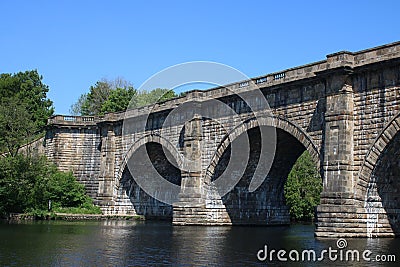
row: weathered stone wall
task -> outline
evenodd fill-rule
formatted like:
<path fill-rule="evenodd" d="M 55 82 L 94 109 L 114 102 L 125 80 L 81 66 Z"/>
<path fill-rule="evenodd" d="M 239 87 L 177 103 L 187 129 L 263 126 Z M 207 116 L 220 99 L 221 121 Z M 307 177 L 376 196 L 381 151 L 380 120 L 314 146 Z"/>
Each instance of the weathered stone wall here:
<path fill-rule="evenodd" d="M 396 127 L 396 119 L 400 114 L 400 66 L 390 64 L 363 71 L 354 78 L 355 100 L 355 115 L 356 119 L 354 139 L 355 167 L 355 179 L 357 183 L 355 190 L 355 198 L 359 199 L 364 210 L 359 212 L 365 220 L 360 225 L 367 228 L 362 230 L 369 236 L 399 235 L 398 205 L 397 201 L 398 189 L 397 184 L 399 180 L 398 164 L 396 161 L 398 157 L 397 149 L 399 142 L 398 135 L 400 127 Z M 371 164 L 371 155 L 375 153 L 376 162 Z M 369 173 L 365 175 L 365 169 L 369 169 Z"/>
<path fill-rule="evenodd" d="M 88 124 L 84 123 L 77 123 L 74 126 L 68 119 L 73 117 L 62 117 L 62 121 L 73 125 L 67 126 L 61 124 L 51 124 L 54 126 L 47 130 L 45 138 L 45 155 L 58 166 L 59 169 L 63 171 L 72 171 L 77 178 L 85 187 L 89 195 L 96 200 L 99 186 L 100 165 L 101 141 L 98 127 L 93 123 Z"/>
<path fill-rule="evenodd" d="M 396 231 L 396 227 L 390 224 L 385 211 L 376 207 L 382 207 L 381 198 L 377 192 L 376 178 L 372 172 L 382 151 L 391 140 L 398 130 L 392 125 L 390 133 L 382 134 L 394 118 L 399 115 L 400 105 L 400 65 L 396 62 L 383 62 L 378 65 L 355 68 L 352 73 L 348 76 L 349 82 L 347 86 L 351 93 L 352 102 L 349 117 L 352 125 L 346 141 L 353 140 L 349 143 L 348 154 L 354 158 L 349 161 L 347 178 L 341 178 L 342 183 L 345 182 L 342 189 L 338 188 L 331 191 L 331 195 L 322 199 L 319 209 L 319 220 L 316 235 L 321 236 L 337 236 L 341 235 L 356 236 L 392 236 Z M 383 136 L 383 140 L 379 150 L 374 147 L 379 136 Z M 325 170 L 324 174 L 325 178 L 332 181 L 329 177 L 329 173 Z M 389 163 L 391 167 L 386 168 L 389 174 L 394 165 Z M 329 144 L 325 140 L 325 153 Z M 345 114 L 340 111 L 337 115 L 341 116 Z M 396 157 L 395 153 L 388 157 Z M 333 153 L 328 153 L 326 159 Z M 371 165 L 371 155 L 374 159 Z M 334 171 L 335 162 L 332 167 L 332 171 Z M 332 131 L 327 133 L 332 136 Z M 345 124 L 349 127 L 349 121 Z M 380 176 L 385 176 L 382 172 Z"/>
<path fill-rule="evenodd" d="M 356 174 L 358 176 L 368 151 L 371 147 L 378 136 L 392 119 L 400 113 L 400 66 L 396 66 L 382 67 L 375 70 L 365 70 L 354 76 L 353 83 L 353 87 L 355 92 L 354 101 L 355 126 L 354 133 L 354 165 L 356 168 Z M 361 188 L 366 188 L 366 184 L 360 181 Z M 360 192 L 363 197 L 365 190 Z"/>

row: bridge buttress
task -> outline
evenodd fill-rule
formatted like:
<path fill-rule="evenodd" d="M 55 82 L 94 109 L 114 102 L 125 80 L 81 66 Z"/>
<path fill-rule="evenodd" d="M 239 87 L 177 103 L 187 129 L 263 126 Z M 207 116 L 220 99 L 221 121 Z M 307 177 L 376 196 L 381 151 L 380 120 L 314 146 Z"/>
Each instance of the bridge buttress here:
<path fill-rule="evenodd" d="M 114 206 L 113 199 L 113 184 L 114 180 L 115 160 L 115 135 L 112 124 L 103 124 L 100 131 L 101 135 L 101 146 L 100 167 L 100 171 L 98 179 L 99 183 L 99 186 L 96 200 L 103 212 L 108 213 L 106 210 L 110 207 Z"/>
<path fill-rule="evenodd" d="M 202 164 L 202 145 L 203 133 L 200 116 L 195 114 L 193 119 L 185 123 L 184 144 L 183 152 L 184 158 L 183 167 L 181 171 L 181 191 L 179 195 L 179 201 L 173 205 L 173 223 L 177 225 L 190 224 L 201 224 L 205 222 L 206 218 L 206 212 L 204 188 L 204 180 L 203 173 L 201 168 Z"/>
<path fill-rule="evenodd" d="M 337 70 L 337 73 L 326 78 L 326 103 L 324 136 L 323 143 L 324 149 L 322 169 L 323 168 L 323 185 L 324 190 L 321 194 L 321 203 L 317 208 L 317 225 L 315 235 L 321 237 L 332 237 L 339 236 L 343 225 L 349 228 L 348 233 L 357 236 L 363 224 L 358 224 L 356 221 L 360 213 L 360 209 L 354 194 L 355 183 L 354 176 L 354 94 L 352 86 L 351 73 L 351 69 L 344 68 Z"/>
<path fill-rule="evenodd" d="M 116 165 L 117 152 L 119 148 L 117 143 L 117 139 L 120 138 L 118 131 L 118 123 L 108 122 L 100 122 L 98 124 L 101 141 L 99 146 L 100 152 L 100 169 L 98 179 L 98 191 L 94 201 L 97 206 L 99 206 L 103 214 L 112 215 L 118 214 L 119 215 L 136 215 L 135 209 L 130 201 L 129 196 L 123 193 L 124 188 L 118 188 L 121 186 L 116 183 L 115 177 L 117 164 Z"/>

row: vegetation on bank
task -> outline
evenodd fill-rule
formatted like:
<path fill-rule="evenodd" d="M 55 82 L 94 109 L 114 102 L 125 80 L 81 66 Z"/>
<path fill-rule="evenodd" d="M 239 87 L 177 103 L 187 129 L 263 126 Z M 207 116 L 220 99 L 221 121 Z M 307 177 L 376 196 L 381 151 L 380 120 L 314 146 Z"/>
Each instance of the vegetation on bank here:
<path fill-rule="evenodd" d="M 58 170 L 55 165 L 51 163 L 43 156 L 33 156 L 18 155 L 0 158 L 0 214 L 4 216 L 10 213 L 26 213 L 34 215 L 37 217 L 42 217 L 50 211 L 55 212 L 66 212 L 88 214 L 88 213 L 95 214 L 101 213 L 100 209 L 93 205 L 92 199 L 86 195 L 84 186 L 77 181 L 71 172 L 62 172 Z"/>
<path fill-rule="evenodd" d="M 11 213 L 27 213 L 37 217 L 41 217 L 50 211 L 57 212 L 67 210 L 83 213 L 100 213 L 99 208 L 94 206 L 92 199 L 85 194 L 84 186 L 79 183 L 72 174 L 59 171 L 54 164 L 50 163 L 44 156 L 40 156 L 27 150 L 21 152 L 20 147 L 42 135 L 49 116 L 53 115 L 52 101 L 47 98 L 48 86 L 42 82 L 42 77 L 34 70 L 12 74 L 0 74 L 0 153 L 0 209 L 0 216 L 4 217 Z"/>

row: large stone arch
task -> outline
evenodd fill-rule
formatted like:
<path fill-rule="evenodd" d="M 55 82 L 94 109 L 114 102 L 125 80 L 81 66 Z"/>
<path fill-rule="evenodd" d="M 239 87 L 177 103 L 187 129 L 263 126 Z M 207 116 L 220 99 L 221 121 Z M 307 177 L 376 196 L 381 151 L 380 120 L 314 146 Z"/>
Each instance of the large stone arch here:
<path fill-rule="evenodd" d="M 165 149 L 167 149 L 174 158 L 175 162 L 177 163 L 177 167 L 183 166 L 182 165 L 183 161 L 183 157 L 176 147 L 173 146 L 168 140 L 161 136 L 156 134 L 146 134 L 146 135 L 142 137 L 134 143 L 132 145 L 129 149 L 125 154 L 122 161 L 120 166 L 116 177 L 115 184 L 118 185 L 122 177 L 124 170 L 127 166 L 129 160 L 132 156 L 139 148 L 147 143 L 152 143 L 150 142 L 158 143 Z"/>
<path fill-rule="evenodd" d="M 320 167 L 321 160 L 320 155 L 318 148 L 315 144 L 310 136 L 300 127 L 294 123 L 285 118 L 277 116 L 260 116 L 258 117 L 253 117 L 245 121 L 223 137 L 214 154 L 206 171 L 206 175 L 205 180 L 210 181 L 214 171 L 221 157 L 224 152 L 228 147 L 237 137 L 253 128 L 264 126 L 274 127 L 282 130 L 288 133 L 297 139 L 305 148 L 310 154 L 317 166 Z"/>
<path fill-rule="evenodd" d="M 384 236 L 400 236 L 400 201 L 399 197 L 400 187 L 400 179 L 399 175 L 400 165 L 400 112 L 390 120 L 372 144 L 365 158 L 360 170 L 357 190 L 360 190 L 360 199 L 366 214 L 367 219 L 366 224 L 367 237 Z"/>
<path fill-rule="evenodd" d="M 309 150 L 313 160 L 319 165 L 320 158 L 317 147 L 307 133 L 297 125 L 282 117 L 267 116 L 248 119 L 225 136 L 220 143 L 205 174 L 205 187 L 208 193 L 206 207 L 211 210 L 215 210 L 214 218 L 222 218 L 227 224 L 240 225 L 257 225 L 290 224 L 289 209 L 285 202 L 284 193 L 284 184 L 292 166 L 304 150 Z M 261 149 L 263 130 L 269 131 L 262 127 L 272 127 L 276 129 L 276 149 L 271 169 L 260 163 L 262 153 L 266 153 Z M 238 140 L 242 139 L 244 135 L 248 135 L 249 143 L 249 152 L 248 162 L 237 161 L 233 164 L 233 168 L 229 169 L 230 156 L 232 152 L 232 144 Z M 221 176 L 224 181 L 235 180 L 235 184 L 223 184 L 215 183 Z M 251 190 L 251 184 L 255 177 L 260 178 L 256 188 Z M 258 166 L 260 166 L 259 172 L 256 173 Z"/>
<path fill-rule="evenodd" d="M 172 220 L 172 206 L 169 200 L 163 201 L 169 192 L 164 196 L 155 197 L 154 192 L 151 193 L 142 188 L 137 178 L 147 180 L 146 171 L 144 170 L 149 170 L 149 166 L 153 166 L 156 171 L 167 180 L 172 183 L 179 186 L 181 181 L 180 168 L 182 160 L 179 152 L 173 145 L 160 135 L 151 134 L 147 134 L 135 142 L 126 153 L 120 166 L 115 181 L 114 198 L 119 209 L 124 208 L 134 214 L 142 215 L 148 218 L 153 218 L 165 220 Z M 146 152 L 149 160 L 142 160 Z M 130 169 L 132 166 L 133 170 Z"/>
<path fill-rule="evenodd" d="M 384 128 L 381 132 L 376 138 L 369 149 L 361 166 L 358 177 L 358 185 L 361 192 L 359 197 L 366 197 L 369 185 L 374 168 L 376 165 L 383 152 L 387 146 L 400 130 L 400 113 L 399 113 L 391 119 Z"/>

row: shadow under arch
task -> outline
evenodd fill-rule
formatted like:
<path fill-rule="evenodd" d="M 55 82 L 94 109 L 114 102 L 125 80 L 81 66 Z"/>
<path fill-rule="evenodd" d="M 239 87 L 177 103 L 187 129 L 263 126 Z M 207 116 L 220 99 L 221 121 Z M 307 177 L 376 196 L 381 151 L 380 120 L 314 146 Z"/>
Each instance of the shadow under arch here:
<path fill-rule="evenodd" d="M 206 175 L 206 183 L 210 187 L 208 196 L 209 206 L 218 205 L 224 208 L 232 224 L 237 225 L 259 225 L 290 224 L 290 219 L 289 210 L 285 203 L 284 190 L 284 185 L 287 179 L 288 175 L 297 159 L 305 150 L 309 151 L 315 163 L 319 165 L 320 158 L 317 148 L 309 136 L 299 127 L 285 119 L 274 117 L 265 117 L 264 119 L 251 119 L 237 129 L 234 130 L 224 138 L 214 156 Z M 213 183 L 224 171 L 230 159 L 231 155 L 231 142 L 235 142 L 236 138 L 243 134 L 247 134 L 249 138 L 250 152 L 250 157 L 244 173 L 240 180 L 230 192 L 223 196 L 218 195 L 218 189 L 213 188 Z M 261 140 L 261 127 L 272 127 L 276 129 L 276 135 L 277 139 L 275 157 L 269 173 L 265 173 L 265 178 L 260 187 L 251 193 L 249 190 L 249 185 L 256 168 L 257 164 L 264 164 L 259 162 L 261 150 L 260 148 Z"/>
<path fill-rule="evenodd" d="M 390 121 L 378 136 L 369 150 L 360 171 L 358 185 L 364 197 L 364 204 L 367 214 L 367 232 L 368 236 L 374 236 L 379 232 L 387 233 L 400 236 L 400 112 Z"/>
<path fill-rule="evenodd" d="M 217 165 L 218 161 L 219 161 L 221 156 L 228 147 L 233 140 L 250 130 L 250 129 L 262 126 L 273 127 L 277 129 L 280 129 L 288 133 L 297 139 L 305 148 L 310 154 L 314 162 L 319 168 L 321 163 L 320 153 L 317 147 L 314 143 L 312 139 L 303 129 L 292 122 L 284 118 L 277 116 L 259 116 L 258 118 L 254 117 L 247 120 L 242 124 L 235 128 L 223 137 L 214 154 L 206 171 L 206 175 L 205 180 L 208 183 L 213 175 L 213 171 Z"/>
<path fill-rule="evenodd" d="M 361 192 L 361 197 L 366 196 L 369 186 L 373 171 L 381 155 L 388 145 L 390 141 L 394 139 L 395 135 L 400 131 L 400 112 L 389 121 L 384 129 L 380 133 L 373 142 L 367 153 L 363 162 L 360 169 L 358 177 L 358 185 Z"/>
<path fill-rule="evenodd" d="M 163 138 L 159 136 L 151 135 L 147 135 L 140 139 L 132 145 L 130 150 L 127 152 L 118 174 L 118 191 L 119 197 L 123 196 L 128 197 L 131 204 L 132 204 L 136 214 L 145 216 L 145 218 L 155 219 L 172 220 L 172 205 L 158 200 L 158 199 L 173 198 L 178 196 L 169 195 L 171 192 L 161 189 L 155 193 L 166 195 L 159 198 L 161 195 L 151 196 L 140 187 L 138 182 L 146 181 L 152 174 L 153 169 L 166 180 L 171 183 L 179 187 L 181 183 L 181 172 L 179 168 L 180 164 L 179 157 L 180 154 L 176 152 L 172 145 Z M 144 160 L 144 155 L 148 156 L 148 160 Z"/>
<path fill-rule="evenodd" d="M 183 158 L 179 151 L 166 139 L 160 135 L 156 134 L 146 134 L 146 135 L 142 137 L 132 144 L 131 146 L 124 156 L 117 175 L 116 178 L 116 184 L 118 184 L 121 180 L 124 169 L 127 167 L 128 161 L 136 150 L 147 143 L 152 143 L 150 142 L 159 143 L 164 148 L 168 151 L 172 158 L 170 159 L 175 162 L 176 162 L 176 166 L 178 167 L 182 166 Z"/>

